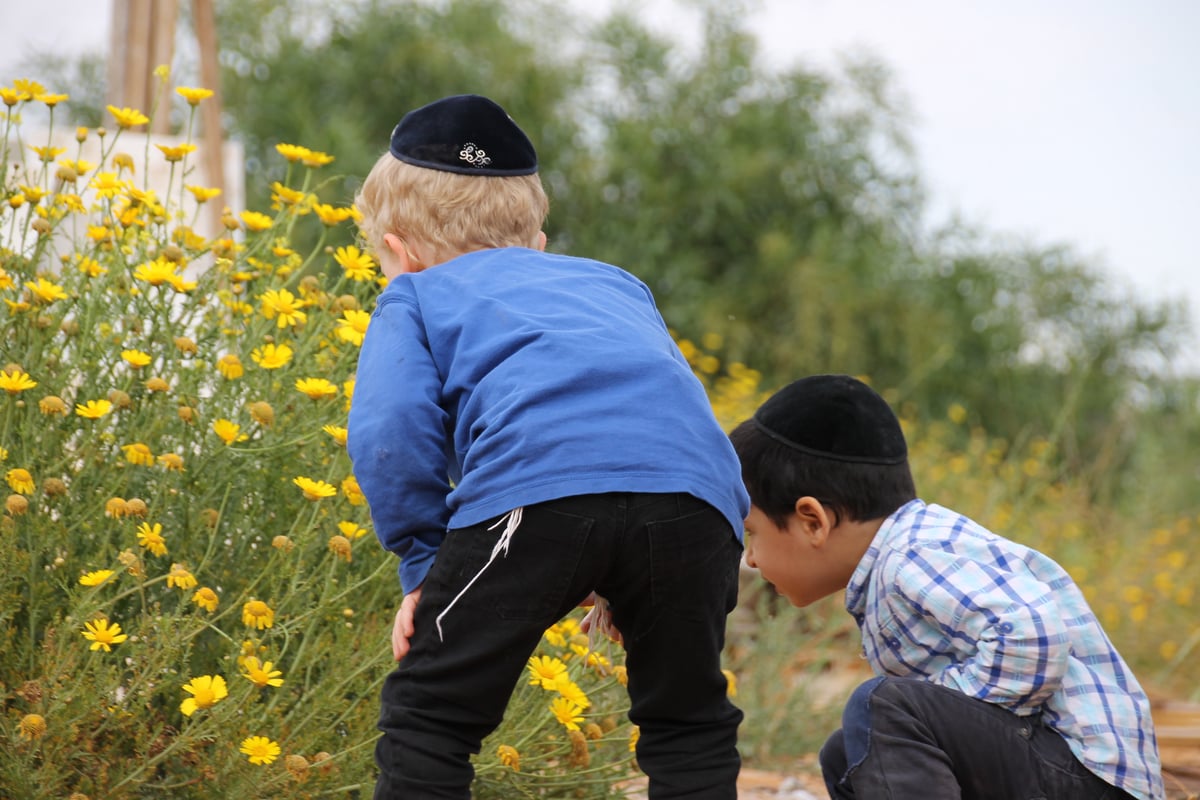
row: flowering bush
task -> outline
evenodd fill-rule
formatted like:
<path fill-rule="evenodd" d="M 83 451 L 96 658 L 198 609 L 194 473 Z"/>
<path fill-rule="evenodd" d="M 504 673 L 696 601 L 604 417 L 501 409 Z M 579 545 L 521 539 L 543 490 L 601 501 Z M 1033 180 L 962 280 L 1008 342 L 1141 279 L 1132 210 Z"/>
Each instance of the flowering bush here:
<path fill-rule="evenodd" d="M 356 209 L 318 201 L 315 174 L 334 158 L 297 145 L 278 145 L 288 176 L 274 185 L 271 209 L 224 211 L 216 237 L 197 233 L 199 215 L 220 198 L 217 189 L 191 183 L 196 145 L 144 146 L 140 162 L 121 149 L 129 131 L 150 121 L 138 110 L 110 107 L 115 130 L 77 130 L 75 151 L 54 143 L 53 110 L 66 99 L 28 80 L 0 88 L 0 301 L 0 497 L 6 497 L 0 523 L 0 783 L 11 797 L 301 797 L 370 791 L 379 683 L 392 667 L 388 637 L 400 596 L 394 561 L 375 545 L 369 515 L 344 449 L 357 355 L 381 281 L 375 262 L 342 230 Z M 548 632 L 546 657 L 566 671 L 518 689 L 513 713 L 478 759 L 481 786 L 519 784 L 538 797 L 612 796 L 609 786 L 633 773 L 619 664 L 581 647 L 568 627 Z M 45 141 L 24 142 L 21 111 L 33 103 L 51 109 Z M 292 249 L 301 226 L 318 227 L 319 243 L 305 254 Z M 150 187 L 150 158 L 167 163 L 167 186 Z M 176 93 L 193 113 L 208 91 L 182 87 Z M 85 144 L 100 154 L 85 161 Z"/>

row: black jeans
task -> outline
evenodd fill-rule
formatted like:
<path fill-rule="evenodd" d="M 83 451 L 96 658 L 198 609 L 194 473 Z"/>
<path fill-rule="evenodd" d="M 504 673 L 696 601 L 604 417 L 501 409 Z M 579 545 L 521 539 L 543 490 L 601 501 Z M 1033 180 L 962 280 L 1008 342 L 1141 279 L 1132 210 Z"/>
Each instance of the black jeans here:
<path fill-rule="evenodd" d="M 1076 759 L 1062 736 L 1042 723 L 1039 715 L 1020 717 L 1004 708 L 925 681 L 887 676 L 866 682 L 853 693 L 843 714 L 843 728 L 831 735 L 820 752 L 820 761 L 827 788 L 833 800 L 856 798 L 963 800 L 1120 800 L 1131 797 L 1093 774 Z"/>
<path fill-rule="evenodd" d="M 610 601 L 614 623 L 624 636 L 631 721 L 640 726 L 637 761 L 649 778 L 650 799 L 734 800 L 740 763 L 735 736 L 743 714 L 728 700 L 720 663 L 726 617 L 736 603 L 740 546 L 726 519 L 711 506 L 687 494 L 614 494 L 574 496 L 528 507 L 507 551 L 488 567 L 442 619 L 443 639 L 439 639 L 434 620 L 487 561 L 504 526 L 488 529 L 496 520 L 449 532 L 422 587 L 410 650 L 383 686 L 376 761 L 380 771 L 375 793 L 377 799 L 469 798 L 473 771 L 468 759 L 500 722 L 512 691 L 545 630 L 578 605 L 593 590 Z"/>

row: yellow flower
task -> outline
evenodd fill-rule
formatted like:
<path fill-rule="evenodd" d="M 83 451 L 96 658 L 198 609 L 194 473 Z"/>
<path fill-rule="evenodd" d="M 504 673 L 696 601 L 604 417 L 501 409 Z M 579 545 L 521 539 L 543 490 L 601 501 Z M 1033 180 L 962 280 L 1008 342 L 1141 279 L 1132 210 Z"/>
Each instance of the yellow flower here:
<path fill-rule="evenodd" d="M 173 563 L 167 576 L 167 584 L 169 588 L 176 587 L 185 590 L 195 587 L 198 582 L 194 575 L 187 569 L 185 565 L 178 563 Z"/>
<path fill-rule="evenodd" d="M 43 716 L 35 713 L 31 713 L 23 715 L 18 724 L 18 733 L 21 738 L 30 741 L 39 738 L 44 735 L 47 729 L 47 722 Z"/>
<path fill-rule="evenodd" d="M 81 634 L 92 643 L 89 649 L 93 651 L 102 649 L 106 652 L 111 652 L 111 646 L 126 641 L 128 636 L 122 633 L 119 623 L 109 623 L 107 619 L 99 618 L 85 624 L 85 629 Z"/>
<path fill-rule="evenodd" d="M 301 146 L 283 143 L 275 145 L 277 152 L 290 162 L 294 162 L 299 161 L 312 152 L 307 148 Z"/>
<path fill-rule="evenodd" d="M 348 475 L 341 483 L 341 489 L 347 500 L 352 505 L 358 506 L 362 505 L 366 502 L 365 497 L 356 479 L 353 475 Z"/>
<path fill-rule="evenodd" d="M 321 499 L 334 496 L 337 492 L 336 487 L 324 481 L 315 481 L 306 477 L 296 477 L 292 482 L 300 488 L 301 488 L 306 499 L 313 501 L 317 501 Z"/>
<path fill-rule="evenodd" d="M 51 108 L 55 107 L 56 105 L 69 99 L 68 94 L 52 93 L 37 93 L 33 99 L 46 105 Z"/>
<path fill-rule="evenodd" d="M 35 282 L 26 284 L 26 288 L 31 292 L 35 301 L 42 303 L 47 304 L 59 299 L 66 299 L 68 296 L 61 286 L 39 277 Z"/>
<path fill-rule="evenodd" d="M 269 427 L 274 423 L 275 415 L 273 407 L 265 401 L 255 401 L 247 405 L 247 409 L 255 422 L 264 427 Z"/>
<path fill-rule="evenodd" d="M 198 204 L 204 203 L 219 196 L 222 191 L 220 188 L 212 188 L 195 185 L 188 185 L 185 187 L 193 196 Z"/>
<path fill-rule="evenodd" d="M 336 396 L 338 390 L 334 384 L 323 378 L 307 378 L 303 379 L 298 379 L 295 384 L 296 389 L 313 400 L 317 400 Z"/>
<path fill-rule="evenodd" d="M 216 365 L 219 372 L 227 379 L 233 380 L 241 377 L 244 373 L 244 367 L 239 357 L 236 354 L 228 353 L 221 356 L 218 360 Z"/>
<path fill-rule="evenodd" d="M 14 468 L 7 471 L 5 477 L 6 481 L 13 491 L 30 496 L 35 490 L 35 486 L 31 473 L 25 469 L 21 468 Z"/>
<path fill-rule="evenodd" d="M 240 425 L 227 419 L 222 418 L 217 420 L 213 423 L 212 429 L 225 444 L 227 446 L 237 442 L 245 441 L 249 438 L 248 434 L 240 434 Z"/>
<path fill-rule="evenodd" d="M 106 399 L 90 400 L 85 404 L 76 404 L 75 408 L 75 412 L 78 416 L 89 419 L 98 419 L 108 414 L 112 408 L 112 403 Z"/>
<path fill-rule="evenodd" d="M 17 494 L 13 494 L 8 497 L 5 502 L 5 510 L 12 516 L 19 516 L 24 514 L 28 511 L 29 503 L 27 499 L 21 495 Z"/>
<path fill-rule="evenodd" d="M 272 182 L 271 187 L 273 192 L 272 199 L 276 208 L 282 205 L 296 206 L 302 204 L 308 195 L 303 191 L 290 188 L 278 182 Z M 275 255 L 280 255 L 277 251 Z"/>
<path fill-rule="evenodd" d="M 273 669 L 274 665 L 272 662 L 264 662 L 260 663 L 259 659 L 253 656 L 248 656 L 240 661 L 243 668 L 242 675 L 260 688 L 264 688 L 268 686 L 277 687 L 281 686 L 284 682 L 281 671 Z"/>
<path fill-rule="evenodd" d="M 241 212 L 240 217 L 247 230 L 253 232 L 259 232 L 267 230 L 271 228 L 273 224 L 273 219 L 267 215 L 253 211 L 247 210 Z"/>
<path fill-rule="evenodd" d="M 136 465 L 151 466 L 154 464 L 154 456 L 148 445 L 138 442 L 126 445 L 121 448 L 125 453 L 128 462 Z"/>
<path fill-rule="evenodd" d="M 182 87 L 176 87 L 176 93 L 185 99 L 189 105 L 194 106 L 198 105 L 203 100 L 213 96 L 214 91 L 206 88 L 190 87 Z"/>
<path fill-rule="evenodd" d="M 181 688 L 192 696 L 184 699 L 181 704 L 180 709 L 183 714 L 189 717 L 198 710 L 210 708 L 218 702 L 228 696 L 227 686 L 223 677 L 218 675 L 195 677 Z"/>
<path fill-rule="evenodd" d="M 66 152 L 65 148 L 59 147 L 30 145 L 30 148 L 36 152 L 40 160 L 46 163 L 52 162 L 56 158 Z"/>
<path fill-rule="evenodd" d="M 581 708 L 587 709 L 590 705 L 590 701 L 586 694 L 577 684 L 569 680 L 565 675 L 556 681 L 555 690 L 564 698 Z"/>
<path fill-rule="evenodd" d="M 121 351 L 121 358 L 135 368 L 140 368 L 146 366 L 151 362 L 152 358 L 149 354 L 135 349 Z"/>
<path fill-rule="evenodd" d="M 281 329 L 306 322 L 306 314 L 301 310 L 306 303 L 285 289 L 266 291 L 260 298 L 262 305 L 261 312 L 267 320 L 275 319 L 277 327 Z"/>
<path fill-rule="evenodd" d="M 520 772 L 520 756 L 518 751 L 513 747 L 509 745 L 500 745 L 497 750 L 497 755 L 501 764 L 510 768 L 516 772 Z"/>
<path fill-rule="evenodd" d="M 252 600 L 244 603 L 242 618 L 245 625 L 259 630 L 272 627 L 274 620 L 274 612 L 266 603 L 260 600 Z"/>
<path fill-rule="evenodd" d="M 0 371 L 0 387 L 10 395 L 14 395 L 32 388 L 39 384 L 32 380 L 30 376 L 19 369 L 14 368 L 11 372 L 7 371 Z"/>
<path fill-rule="evenodd" d="M 727 696 L 731 698 L 736 697 L 737 691 L 737 679 L 735 674 L 731 670 L 725 669 L 720 670 L 727 680 Z"/>
<path fill-rule="evenodd" d="M 89 187 L 95 190 L 98 196 L 102 198 L 114 198 L 127 186 L 126 181 L 120 179 L 116 173 L 106 172 L 101 172 L 96 175 L 89 184 Z"/>
<path fill-rule="evenodd" d="M 293 350 L 286 344 L 267 344 L 252 351 L 251 357 L 254 362 L 264 369 L 276 369 L 284 366 L 291 361 Z"/>
<path fill-rule="evenodd" d="M 137 529 L 137 534 L 139 545 L 157 556 L 166 556 L 167 550 L 162 532 L 162 525 L 158 523 L 151 524 L 142 522 Z"/>
<path fill-rule="evenodd" d="M 189 337 L 183 336 L 174 337 L 173 341 L 177 349 L 184 355 L 195 355 L 198 351 L 198 347 L 195 341 Z"/>
<path fill-rule="evenodd" d="M 334 260 L 343 267 L 345 275 L 355 281 L 372 281 L 375 276 L 375 262 L 371 255 L 360 251 L 358 247 L 350 245 L 348 246 L 340 247 L 335 251 Z"/>
<path fill-rule="evenodd" d="M 583 721 L 582 708 L 564 697 L 557 697 L 550 703 L 550 709 L 555 718 L 569 731 L 579 731 L 579 723 Z"/>
<path fill-rule="evenodd" d="M 87 572 L 79 578 L 79 584 L 84 586 L 91 587 L 97 586 L 103 583 L 115 573 L 111 570 L 96 570 L 98 571 Z"/>
<path fill-rule="evenodd" d="M 531 673 L 529 685 L 539 686 L 545 690 L 552 691 L 556 689 L 559 678 L 567 675 L 567 667 L 559 658 L 544 656 L 532 656 L 528 659 L 527 666 Z"/>
<path fill-rule="evenodd" d="M 345 446 L 348 438 L 348 429 L 344 427 L 332 425 L 325 425 L 322 430 L 332 437 L 339 446 Z"/>
<path fill-rule="evenodd" d="M 144 385 L 149 392 L 164 392 L 169 391 L 170 386 L 163 378 L 156 376 L 152 376 L 145 381 Z"/>
<path fill-rule="evenodd" d="M 177 277 L 175 264 L 160 255 L 152 260 L 139 265 L 134 271 L 134 277 L 139 280 L 144 281 L 153 286 L 158 286 L 164 283 L 170 283 Z"/>
<path fill-rule="evenodd" d="M 266 737 L 260 736 L 252 736 L 243 740 L 239 749 L 242 753 L 247 755 L 250 764 L 266 765 L 275 761 L 282 751 L 279 744 Z"/>
<path fill-rule="evenodd" d="M 314 205 L 313 210 L 324 225 L 332 227 L 350 218 L 352 211 L 348 208 L 336 208 L 331 205 L 318 203 Z"/>
<path fill-rule="evenodd" d="M 167 470 L 180 472 L 185 471 L 184 466 L 184 461 L 182 457 L 174 453 L 165 453 L 158 456 L 156 460 L 161 465 Z"/>
<path fill-rule="evenodd" d="M 357 309 L 347 309 L 342 312 L 342 318 L 337 321 L 336 335 L 341 339 L 356 346 L 360 346 L 363 342 L 371 317 L 370 313 Z"/>
<path fill-rule="evenodd" d="M 28 98 L 24 97 L 22 93 L 15 90 L 9 87 L 0 87 L 0 99 L 6 106 L 11 107 Z"/>
<path fill-rule="evenodd" d="M 628 686 L 628 679 L 627 668 L 623 665 L 618 665 L 613 668 L 613 673 L 620 685 L 624 686 Z"/>
<path fill-rule="evenodd" d="M 80 256 L 77 263 L 78 269 L 89 277 L 94 278 L 107 274 L 108 270 L 96 260 L 90 257 Z"/>
<path fill-rule="evenodd" d="M 331 537 L 328 542 L 328 549 L 334 556 L 343 560 L 349 564 L 352 559 L 352 548 L 349 539 L 339 534 Z"/>
<path fill-rule="evenodd" d="M 105 515 L 112 518 L 119 519 L 129 514 L 128 505 L 124 498 L 117 497 L 113 497 L 105 502 Z"/>
<path fill-rule="evenodd" d="M 219 598 L 215 591 L 208 587 L 200 587 L 192 596 L 191 600 L 198 606 L 211 613 L 215 611 L 219 602 Z"/>
<path fill-rule="evenodd" d="M 636 752 L 636 747 L 640 737 L 640 727 L 635 725 L 632 728 L 629 739 L 629 743 L 628 747 L 630 752 Z"/>
<path fill-rule="evenodd" d="M 16 90 L 22 94 L 21 100 L 28 100 L 33 98 L 33 97 L 46 91 L 45 87 L 38 82 L 31 79 L 23 78 L 14 80 L 13 85 Z"/>
<path fill-rule="evenodd" d="M 187 155 L 193 152 L 197 149 L 195 145 L 189 142 L 173 146 L 158 144 L 154 145 L 164 154 L 165 160 L 172 163 L 181 161 Z"/>
<path fill-rule="evenodd" d="M 306 166 L 313 167 L 320 167 L 328 164 L 335 160 L 334 156 L 322 152 L 309 150 L 301 159 Z"/>
<path fill-rule="evenodd" d="M 350 521 L 342 521 L 338 523 L 338 527 L 342 534 L 349 539 L 357 539 L 367 534 L 367 529 L 360 527 L 357 523 Z"/>
<path fill-rule="evenodd" d="M 108 105 L 107 110 L 112 113 L 119 128 L 124 129 L 143 125 L 149 122 L 149 118 L 137 110 L 128 107 L 122 108 L 118 108 L 112 105 Z"/>

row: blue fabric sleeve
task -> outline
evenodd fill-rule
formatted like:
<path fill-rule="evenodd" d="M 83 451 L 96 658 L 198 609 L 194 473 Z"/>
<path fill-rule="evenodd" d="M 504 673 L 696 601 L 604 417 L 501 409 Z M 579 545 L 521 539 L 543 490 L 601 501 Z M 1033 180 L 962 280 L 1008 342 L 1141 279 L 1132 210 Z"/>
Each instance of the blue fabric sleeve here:
<path fill-rule="evenodd" d="M 421 585 L 445 536 L 449 515 L 445 499 L 450 490 L 446 463 L 447 415 L 439 404 L 441 383 L 415 299 L 403 296 L 398 285 L 380 299 L 361 350 L 348 425 L 348 449 L 356 477 L 369 504 L 376 533 L 383 546 L 400 557 L 400 582 L 405 593 L 410 592 Z"/>

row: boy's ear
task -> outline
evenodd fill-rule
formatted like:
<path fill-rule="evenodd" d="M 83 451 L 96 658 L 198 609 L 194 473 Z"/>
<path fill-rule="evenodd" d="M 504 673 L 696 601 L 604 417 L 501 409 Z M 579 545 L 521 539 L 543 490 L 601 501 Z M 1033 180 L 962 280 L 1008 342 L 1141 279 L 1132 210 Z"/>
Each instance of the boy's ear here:
<path fill-rule="evenodd" d="M 544 251 L 547 243 L 547 237 L 544 231 L 539 231 L 534 243 L 534 249 L 540 251 Z"/>
<path fill-rule="evenodd" d="M 396 258 L 402 274 L 418 272 L 421 268 L 414 256 L 410 253 L 406 244 L 398 235 L 391 233 L 386 233 L 383 238 L 384 244 Z"/>
<path fill-rule="evenodd" d="M 805 536 L 812 547 L 820 547 L 824 545 L 833 527 L 833 519 L 824 506 L 816 499 L 810 496 L 804 496 L 797 500 L 794 507 L 794 517 L 801 530 L 801 535 Z"/>

